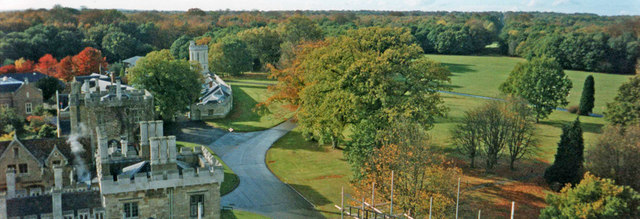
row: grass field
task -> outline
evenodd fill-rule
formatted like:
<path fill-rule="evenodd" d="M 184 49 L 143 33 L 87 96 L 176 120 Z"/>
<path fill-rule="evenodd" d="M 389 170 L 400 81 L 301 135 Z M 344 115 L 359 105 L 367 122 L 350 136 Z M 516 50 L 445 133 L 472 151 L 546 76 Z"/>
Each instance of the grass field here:
<path fill-rule="evenodd" d="M 268 219 L 268 217 L 257 214 L 251 212 L 236 210 L 222 210 L 221 214 L 221 218 L 224 219 Z"/>
<path fill-rule="evenodd" d="M 273 105 L 268 107 L 267 111 L 259 112 L 255 109 L 257 104 L 266 100 L 269 96 L 269 92 L 267 92 L 267 86 L 276 82 L 270 80 L 252 77 L 246 78 L 231 78 L 226 80 L 232 87 L 234 97 L 233 108 L 230 114 L 225 118 L 205 121 L 211 126 L 224 129 L 232 128 L 236 131 L 242 132 L 257 131 L 270 128 L 286 120 L 292 113 L 279 105 Z"/>
<path fill-rule="evenodd" d="M 221 186 L 220 190 L 221 196 L 225 195 L 229 193 L 235 189 L 238 185 L 239 183 L 239 179 L 237 175 L 219 158 L 211 149 L 207 147 L 208 150 L 223 164 L 224 170 L 224 181 Z M 192 148 L 196 146 L 202 146 L 197 144 L 186 142 L 181 141 L 177 141 L 178 151 L 180 146 L 181 147 L 188 147 Z"/>
<path fill-rule="evenodd" d="M 461 216 L 466 217 L 476 216 L 480 208 L 484 218 L 502 218 L 508 216 L 511 201 L 516 201 L 516 218 L 536 218 L 541 208 L 545 207 L 544 198 L 549 192 L 541 177 L 545 169 L 553 160 L 563 125 L 573 121 L 577 115 L 564 112 L 554 111 L 548 119 L 542 120 L 537 126 L 540 145 L 536 152 L 516 164 L 517 171 L 510 171 L 505 158 L 493 173 L 487 173 L 482 168 L 468 169 L 464 158 L 458 154 L 450 140 L 450 131 L 462 117 L 465 111 L 487 103 L 488 100 L 444 94 L 445 105 L 449 108 L 448 117 L 438 119 L 433 129 L 429 131 L 433 141 L 458 165 L 462 167 L 464 172 L 461 205 Z M 306 142 L 296 130 L 282 137 L 267 154 L 267 162 L 272 171 L 285 182 L 290 184 L 316 205 L 327 217 L 336 218 L 337 209 L 332 205 L 339 204 L 341 187 L 348 191 L 350 171 L 341 150 L 333 150 L 328 146 L 320 146 L 312 142 Z M 453 73 L 451 88 L 456 92 L 495 97 L 500 95 L 498 87 L 506 78 L 516 63 L 525 61 L 519 58 L 484 56 L 467 56 L 427 55 L 432 59 L 445 63 Z M 594 75 L 596 87 L 596 102 L 595 113 L 602 113 L 607 102 L 612 100 L 620 84 L 628 80 L 629 76 L 573 71 L 565 71 L 573 82 L 574 86 L 569 97 L 570 105 L 578 105 L 584 80 L 588 74 Z M 598 137 L 606 123 L 603 118 L 581 117 L 585 140 L 585 147 L 589 148 Z M 463 189 L 496 182 L 507 182 L 499 186 L 492 186 L 471 190 Z M 481 159 L 477 164 L 483 164 Z"/>
<path fill-rule="evenodd" d="M 448 66 L 452 73 L 451 79 L 452 81 L 451 88 L 456 92 L 472 94 L 493 97 L 501 96 L 498 86 L 505 81 L 509 73 L 517 63 L 526 61 L 525 59 L 512 57 L 484 56 L 468 56 L 446 55 L 427 55 L 427 57 L 440 62 Z M 579 105 L 579 101 L 582 91 L 584 81 L 588 75 L 593 75 L 595 80 L 595 102 L 594 113 L 603 113 L 605 110 L 606 103 L 612 101 L 616 94 L 620 84 L 627 81 L 630 76 L 579 71 L 565 70 L 565 72 L 573 83 L 573 87 L 568 98 L 569 102 L 568 106 Z"/>
<path fill-rule="evenodd" d="M 323 146 L 313 142 L 305 141 L 300 132 L 296 128 L 288 133 L 275 143 L 267 153 L 266 161 L 269 168 L 284 182 L 292 186 L 306 197 L 310 201 L 328 218 L 335 218 L 341 216 L 333 204 L 340 204 L 341 187 L 345 187 L 345 192 L 349 193 L 350 189 L 348 182 L 351 173 L 345 160 L 341 150 L 334 150 L 328 145 Z"/>

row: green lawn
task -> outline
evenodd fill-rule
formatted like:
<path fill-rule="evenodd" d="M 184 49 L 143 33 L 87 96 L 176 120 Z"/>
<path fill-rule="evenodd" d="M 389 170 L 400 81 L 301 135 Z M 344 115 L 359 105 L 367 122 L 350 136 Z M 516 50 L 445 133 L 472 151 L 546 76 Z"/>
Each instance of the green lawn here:
<path fill-rule="evenodd" d="M 270 128 L 284 121 L 292 115 L 290 111 L 285 109 L 279 105 L 272 105 L 266 111 L 259 112 L 255 108 L 256 104 L 265 101 L 270 95 L 267 89 L 267 84 L 271 84 L 276 83 L 272 80 L 249 78 L 234 78 L 226 80 L 232 87 L 234 97 L 233 108 L 229 115 L 225 118 L 206 121 L 208 124 L 218 128 L 227 129 L 232 128 L 236 131 L 242 132 L 257 131 Z"/>
<path fill-rule="evenodd" d="M 340 205 L 341 189 L 344 186 L 346 194 L 350 191 L 349 180 L 351 173 L 347 163 L 343 158 L 343 154 L 341 150 L 334 150 L 328 145 L 322 146 L 314 142 L 305 141 L 298 129 L 294 129 L 276 142 L 267 153 L 266 161 L 268 166 L 273 172 L 277 176 L 284 182 L 292 186 L 316 206 L 326 217 L 331 218 L 339 217 L 339 211 L 334 207 L 334 203 Z"/>
<path fill-rule="evenodd" d="M 340 190 L 344 185 L 346 193 L 350 191 L 349 184 L 350 169 L 340 150 L 333 150 L 328 146 L 319 146 L 316 142 L 306 142 L 298 131 L 294 129 L 275 143 L 273 147 L 267 152 L 267 163 L 269 167 L 280 179 L 294 187 L 313 203 L 329 218 L 336 218 L 338 211 L 333 205 L 340 203 Z M 442 62 L 449 66 L 453 74 L 451 87 L 457 92 L 488 96 L 500 96 L 498 85 L 503 82 L 515 64 L 524 60 L 519 58 L 482 56 L 467 56 L 427 55 L 433 59 Z M 461 158 L 451 144 L 450 131 L 460 120 L 466 110 L 472 109 L 488 102 L 488 100 L 446 94 L 442 94 L 445 104 L 449 109 L 447 117 L 438 119 L 434 127 L 429 132 L 434 142 L 441 146 L 443 151 L 450 156 Z M 615 95 L 620 84 L 628 80 L 628 76 L 574 71 L 565 71 L 573 82 L 574 87 L 569 98 L 571 105 L 578 105 L 584 79 L 590 74 L 594 75 L 596 86 L 596 113 L 602 113 L 606 102 L 612 100 Z M 562 126 L 574 120 L 577 116 L 566 112 L 554 111 L 549 118 L 543 120 L 537 125 L 540 142 L 540 146 L 536 153 L 526 159 L 549 163 L 553 161 Z M 588 149 L 600 133 L 606 122 L 603 118 L 587 117 L 581 117 L 585 140 L 585 145 Z M 485 200 L 492 203 L 484 207 L 501 205 L 495 200 L 502 199 L 509 200 L 517 196 L 511 197 L 508 193 L 480 191 L 475 194 L 481 197 L 493 197 Z M 546 190 L 535 184 L 529 192 L 526 187 L 517 184 L 514 188 L 524 188 L 529 193 L 543 197 Z M 480 174 L 480 180 L 500 180 L 511 176 L 484 175 Z M 529 208 L 536 209 L 531 203 L 523 203 Z M 520 164 L 522 169 L 526 163 L 517 163 L 516 168 Z M 501 165 L 506 165 L 507 161 L 503 159 Z"/>
<path fill-rule="evenodd" d="M 224 181 L 221 186 L 220 190 L 221 196 L 225 195 L 229 193 L 235 189 L 238 185 L 239 183 L 239 179 L 237 175 L 218 157 L 211 149 L 205 146 L 202 146 L 207 148 L 223 165 L 224 169 Z M 178 151 L 180 147 L 188 147 L 192 148 L 196 146 L 201 146 L 201 145 L 188 142 L 178 141 L 177 140 Z"/>
<path fill-rule="evenodd" d="M 453 91 L 463 93 L 494 97 L 500 96 L 501 94 L 498 88 L 501 83 L 505 81 L 509 73 L 517 63 L 526 61 L 525 59 L 512 57 L 486 56 L 469 56 L 447 55 L 425 55 L 428 57 L 447 65 L 453 74 L 451 78 L 452 82 L 451 86 Z M 578 105 L 582 90 L 585 78 L 590 74 L 594 76 L 595 82 L 595 102 L 594 113 L 603 113 L 605 110 L 606 103 L 612 101 L 617 92 L 617 88 L 623 83 L 627 81 L 630 76 L 613 74 L 598 73 L 579 71 L 565 70 L 565 72 L 573 82 L 573 87 L 568 98 L 570 103 L 566 106 Z"/>
<path fill-rule="evenodd" d="M 221 214 L 221 218 L 224 219 L 258 219 L 269 218 L 255 213 L 245 211 L 237 210 L 222 210 Z"/>

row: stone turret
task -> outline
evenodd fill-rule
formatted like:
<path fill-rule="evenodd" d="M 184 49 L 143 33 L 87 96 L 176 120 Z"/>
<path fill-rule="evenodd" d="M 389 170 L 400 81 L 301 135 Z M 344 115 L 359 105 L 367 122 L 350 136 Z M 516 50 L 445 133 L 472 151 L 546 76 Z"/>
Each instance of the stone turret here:
<path fill-rule="evenodd" d="M 189 52 L 189 61 L 197 61 L 200 65 L 202 69 L 202 73 L 204 74 L 209 72 L 208 59 L 208 46 L 206 45 L 196 45 L 194 41 L 190 41 Z"/>

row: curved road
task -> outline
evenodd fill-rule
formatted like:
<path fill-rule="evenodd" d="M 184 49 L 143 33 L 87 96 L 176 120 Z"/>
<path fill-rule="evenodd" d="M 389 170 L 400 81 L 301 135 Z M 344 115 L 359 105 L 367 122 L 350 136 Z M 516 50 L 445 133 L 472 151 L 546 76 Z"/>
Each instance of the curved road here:
<path fill-rule="evenodd" d="M 265 159 L 266 153 L 273 143 L 296 126 L 293 122 L 287 121 L 279 125 L 265 131 L 242 133 L 226 133 L 208 145 L 237 175 L 240 180 L 239 186 L 234 191 L 222 197 L 221 202 L 223 206 L 231 206 L 235 209 L 239 209 L 257 213 L 273 218 L 323 218 L 323 216 L 313 208 L 314 207 L 295 191 L 278 179 L 267 167 L 265 163 Z"/>

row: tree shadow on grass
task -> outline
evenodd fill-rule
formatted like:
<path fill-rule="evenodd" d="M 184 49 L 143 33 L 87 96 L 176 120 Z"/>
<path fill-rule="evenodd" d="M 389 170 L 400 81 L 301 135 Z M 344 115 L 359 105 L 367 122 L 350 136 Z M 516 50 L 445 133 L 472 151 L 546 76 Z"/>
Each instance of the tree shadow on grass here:
<path fill-rule="evenodd" d="M 467 64 L 449 63 L 443 63 L 450 71 L 451 73 L 455 73 L 451 76 L 456 76 L 455 74 L 460 74 L 465 73 L 476 72 L 478 71 L 471 68 L 470 68 L 472 65 Z"/>
<path fill-rule="evenodd" d="M 316 206 L 320 206 L 329 204 L 333 203 L 324 196 L 309 186 L 305 185 L 295 184 L 288 184 L 291 186 L 297 191 L 302 194 L 305 198 Z"/>
<path fill-rule="evenodd" d="M 299 149 L 317 152 L 322 152 L 326 151 L 326 147 L 321 146 L 318 142 L 309 140 L 307 140 L 303 137 L 301 132 L 296 130 L 292 130 L 276 141 L 272 147 L 273 148 L 288 150 L 301 150 Z"/>
<path fill-rule="evenodd" d="M 602 127 L 604 127 L 604 124 L 602 124 L 587 122 L 581 121 L 581 125 L 583 132 L 587 132 L 597 134 L 601 134 L 602 132 Z M 572 123 L 572 121 L 554 120 L 547 120 L 543 121 L 539 121 L 541 122 L 538 124 L 549 125 L 558 128 L 562 129 L 565 125 L 568 125 Z"/>

